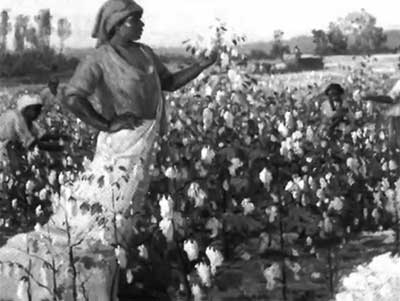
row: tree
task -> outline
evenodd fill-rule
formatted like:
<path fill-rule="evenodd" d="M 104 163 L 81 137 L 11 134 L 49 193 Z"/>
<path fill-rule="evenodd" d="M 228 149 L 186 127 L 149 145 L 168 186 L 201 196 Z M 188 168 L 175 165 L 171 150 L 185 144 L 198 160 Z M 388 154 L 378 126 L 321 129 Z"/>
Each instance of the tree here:
<path fill-rule="evenodd" d="M 57 33 L 60 40 L 60 53 L 62 53 L 65 45 L 65 40 L 69 38 L 70 37 L 72 32 L 71 27 L 71 23 L 65 18 L 61 18 L 58 20 L 57 29 Z"/>
<path fill-rule="evenodd" d="M 31 44 L 33 48 L 38 49 L 40 47 L 38 38 L 36 28 L 32 27 L 29 27 L 26 33 L 26 41 L 30 43 Z"/>
<path fill-rule="evenodd" d="M 283 42 L 283 38 L 284 32 L 281 30 L 275 30 L 274 33 L 274 39 L 270 55 L 275 58 L 280 58 L 283 62 L 284 58 L 284 54 L 286 53 L 290 53 L 290 49 L 288 45 L 284 45 Z"/>
<path fill-rule="evenodd" d="M 36 17 L 35 15 L 35 22 L 37 23 L 38 27 L 37 36 L 39 44 L 40 49 L 46 49 L 50 48 L 51 25 L 51 19 L 52 17 L 49 9 L 42 9 L 42 11 L 41 9 Z"/>
<path fill-rule="evenodd" d="M 11 31 L 12 27 L 10 22 L 9 21 L 9 15 L 7 10 L 2 10 L 0 14 L 0 52 L 4 53 L 6 51 L 7 47 L 7 36 L 10 31 Z"/>
<path fill-rule="evenodd" d="M 313 38 L 313 42 L 315 45 L 315 53 L 319 55 L 323 55 L 328 54 L 329 50 L 329 41 L 327 35 L 324 30 L 318 29 L 320 30 L 313 29 L 312 32 Z"/>
<path fill-rule="evenodd" d="M 346 53 L 348 47 L 347 38 L 338 24 L 331 22 L 329 25 L 327 36 L 330 45 L 330 49 L 332 53 L 337 54 L 342 54 Z"/>
<path fill-rule="evenodd" d="M 350 13 L 343 19 L 339 21 L 339 25 L 344 33 L 348 36 L 349 40 L 349 45 L 352 50 L 357 52 L 366 53 L 375 52 L 380 50 L 386 41 L 386 36 L 383 32 L 383 28 L 376 26 L 376 18 L 372 15 L 368 13 L 364 8 L 360 11 Z"/>
<path fill-rule="evenodd" d="M 23 52 L 25 48 L 25 39 L 27 35 L 28 25 L 29 21 L 29 17 L 21 14 L 16 17 L 14 28 L 14 43 L 16 52 Z"/>

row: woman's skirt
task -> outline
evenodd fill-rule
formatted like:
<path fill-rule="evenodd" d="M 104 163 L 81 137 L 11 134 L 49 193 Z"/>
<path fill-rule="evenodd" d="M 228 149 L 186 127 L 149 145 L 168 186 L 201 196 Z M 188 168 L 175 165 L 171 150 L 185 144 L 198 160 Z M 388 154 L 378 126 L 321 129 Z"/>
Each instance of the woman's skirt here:
<path fill-rule="evenodd" d="M 98 137 L 94 159 L 76 181 L 64 184 L 59 197 L 53 199 L 54 213 L 46 225 L 36 227 L 35 231 L 14 236 L 0 250 L 0 300 L 54 300 L 53 296 L 58 295 L 57 300 L 73 300 L 73 294 L 78 295 L 77 300 L 105 301 L 116 300 L 116 282 L 118 271 L 116 254 L 121 255 L 124 246 L 132 232 L 133 217 L 140 209 L 149 185 L 149 167 L 153 158 L 153 147 L 158 133 L 160 113 L 156 120 L 145 120 L 144 124 L 134 130 L 125 130 L 115 133 L 101 132 Z M 115 245 L 119 245 L 123 248 L 115 251 Z"/>

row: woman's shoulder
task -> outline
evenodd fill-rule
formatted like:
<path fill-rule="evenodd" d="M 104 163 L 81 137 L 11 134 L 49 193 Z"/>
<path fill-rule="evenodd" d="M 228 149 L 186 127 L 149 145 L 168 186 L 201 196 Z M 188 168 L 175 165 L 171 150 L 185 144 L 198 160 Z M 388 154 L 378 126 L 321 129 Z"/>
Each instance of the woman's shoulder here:
<path fill-rule="evenodd" d="M 139 43 L 140 47 L 145 51 L 151 55 L 154 56 L 155 54 L 154 50 L 149 46 L 148 45 L 143 43 Z"/>

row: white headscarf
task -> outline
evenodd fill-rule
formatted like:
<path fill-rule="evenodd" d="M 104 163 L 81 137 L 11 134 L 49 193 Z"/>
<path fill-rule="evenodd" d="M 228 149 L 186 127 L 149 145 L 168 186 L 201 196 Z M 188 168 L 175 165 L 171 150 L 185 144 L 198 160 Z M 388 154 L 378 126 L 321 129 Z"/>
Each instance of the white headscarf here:
<path fill-rule="evenodd" d="M 40 96 L 36 94 L 32 95 L 27 94 L 23 94 L 17 101 L 17 107 L 18 111 L 23 112 L 21 111 L 30 106 L 37 105 L 43 105 L 43 102 Z"/>

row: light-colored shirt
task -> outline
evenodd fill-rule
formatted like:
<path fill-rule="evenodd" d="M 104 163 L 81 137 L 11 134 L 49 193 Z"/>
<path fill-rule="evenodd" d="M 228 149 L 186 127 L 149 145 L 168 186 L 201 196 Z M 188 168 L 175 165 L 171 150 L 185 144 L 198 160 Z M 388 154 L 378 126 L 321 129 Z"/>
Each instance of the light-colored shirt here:
<path fill-rule="evenodd" d="M 149 119 L 155 118 L 158 105 L 162 97 L 161 84 L 160 79 L 168 70 L 148 46 L 141 45 L 142 50 L 149 59 L 149 64 L 147 70 L 143 71 L 136 67 L 130 64 L 117 53 L 110 44 L 105 44 L 96 49 L 94 53 L 81 62 L 70 82 L 66 92 L 66 97 L 75 95 L 87 98 L 94 95 L 100 103 L 102 111 L 104 117 L 110 120 L 117 115 L 125 113 L 132 113 L 140 118 Z"/>

